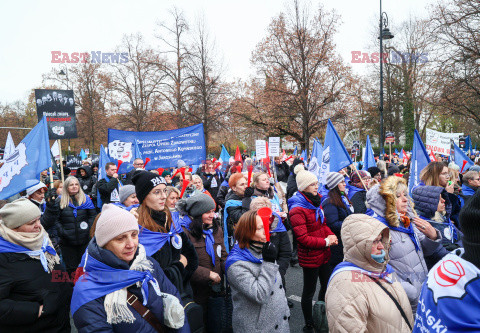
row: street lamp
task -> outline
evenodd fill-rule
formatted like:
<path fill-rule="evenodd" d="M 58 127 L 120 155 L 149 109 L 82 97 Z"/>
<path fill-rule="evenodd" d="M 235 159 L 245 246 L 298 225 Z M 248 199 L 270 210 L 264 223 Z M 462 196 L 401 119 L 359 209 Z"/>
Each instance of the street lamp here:
<path fill-rule="evenodd" d="M 380 159 L 383 160 L 384 133 L 383 130 L 384 126 L 383 111 L 383 62 L 384 58 L 382 57 L 383 53 L 383 40 L 393 39 L 394 35 L 390 31 L 388 27 L 388 17 L 386 13 L 382 11 L 382 0 L 380 0 L 380 9 L 379 30 L 380 36 L 379 34 L 380 46 L 380 104 L 379 108 L 380 116 L 380 135 L 379 139 L 380 153 Z"/>

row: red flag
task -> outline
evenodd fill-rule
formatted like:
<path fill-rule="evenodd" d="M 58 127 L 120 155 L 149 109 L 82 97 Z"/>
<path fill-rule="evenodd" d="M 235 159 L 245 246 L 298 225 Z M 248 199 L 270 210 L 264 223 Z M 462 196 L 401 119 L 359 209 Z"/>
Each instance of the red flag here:
<path fill-rule="evenodd" d="M 433 152 L 434 151 L 430 151 L 429 157 L 430 157 L 431 162 L 436 162 L 436 158 Z"/>
<path fill-rule="evenodd" d="M 241 162 L 243 161 L 241 155 L 240 151 L 238 146 L 237 146 L 235 154 L 235 161 L 239 161 Z"/>

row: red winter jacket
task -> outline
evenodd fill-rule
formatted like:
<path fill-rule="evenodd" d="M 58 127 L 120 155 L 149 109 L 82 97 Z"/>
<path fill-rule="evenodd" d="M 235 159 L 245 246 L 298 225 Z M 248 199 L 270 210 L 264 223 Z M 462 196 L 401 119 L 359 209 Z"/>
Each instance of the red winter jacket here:
<path fill-rule="evenodd" d="M 316 268 L 328 262 L 330 258 L 330 248 L 326 246 L 325 238 L 329 235 L 335 235 L 326 224 L 325 219 L 322 224 L 320 221 L 316 222 L 315 210 L 296 207 L 289 211 L 290 220 L 298 245 L 298 257 L 300 266 L 308 268 Z"/>

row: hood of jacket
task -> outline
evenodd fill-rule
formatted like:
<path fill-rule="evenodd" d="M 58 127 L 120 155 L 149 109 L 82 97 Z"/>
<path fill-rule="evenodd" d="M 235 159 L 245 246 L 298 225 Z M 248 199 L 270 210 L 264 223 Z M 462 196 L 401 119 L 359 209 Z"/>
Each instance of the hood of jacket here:
<path fill-rule="evenodd" d="M 445 199 L 445 205 L 447 216 L 449 216 L 452 209 L 452 205 L 449 199 L 446 191 L 443 187 L 437 186 L 417 186 L 412 192 L 412 198 L 414 202 L 415 206 L 415 210 L 422 216 L 430 219 L 435 216 L 438 206 L 440 195 Z"/>
<path fill-rule="evenodd" d="M 397 190 L 400 184 L 404 184 L 406 187 L 406 181 L 402 178 L 394 176 L 390 176 L 384 180 L 370 189 L 367 193 L 367 202 L 372 210 L 379 216 L 383 217 L 388 221 L 391 226 L 398 227 L 400 223 L 399 215 L 396 209 L 396 196 Z M 407 195 L 409 202 L 407 214 L 408 217 L 412 218 L 415 214 L 412 205 L 411 198 Z"/>
<path fill-rule="evenodd" d="M 390 236 L 388 227 L 376 219 L 364 214 L 351 214 L 343 221 L 341 231 L 341 238 L 343 242 L 344 261 L 347 261 L 356 265 L 359 267 L 372 272 L 380 273 L 384 271 L 389 260 L 390 240 Z M 386 254 L 384 263 L 377 263 L 371 256 L 371 252 L 373 241 L 382 233 L 382 241 Z"/>
<path fill-rule="evenodd" d="M 78 168 L 77 171 L 78 176 L 79 176 L 84 179 L 91 177 L 92 173 L 92 169 L 88 166 L 82 166 Z M 86 175 L 84 176 L 80 176 L 80 170 L 83 169 L 86 173 Z"/>

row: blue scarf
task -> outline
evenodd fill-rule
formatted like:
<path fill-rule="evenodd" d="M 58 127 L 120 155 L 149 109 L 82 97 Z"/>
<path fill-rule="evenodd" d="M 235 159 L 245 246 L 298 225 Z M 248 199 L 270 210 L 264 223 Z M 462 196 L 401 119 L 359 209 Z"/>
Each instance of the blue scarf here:
<path fill-rule="evenodd" d="M 473 190 L 473 189 L 469 187 L 464 184 L 462 184 L 462 194 L 466 196 L 471 196 L 475 194 L 475 190 Z"/>
<path fill-rule="evenodd" d="M 362 188 L 362 189 L 347 183 L 347 186 L 346 186 L 348 198 L 348 199 L 352 200 L 350 199 L 357 193 L 363 191 L 365 191 L 366 190 Z"/>
<path fill-rule="evenodd" d="M 225 205 L 223 217 L 224 240 L 225 246 L 227 253 L 229 252 L 229 239 L 228 234 L 227 223 L 228 213 L 227 208 L 232 207 L 237 207 L 242 206 L 242 201 L 240 200 L 228 200 Z"/>
<path fill-rule="evenodd" d="M 45 254 L 47 252 L 55 257 L 57 254 L 54 248 L 49 245 L 49 237 L 45 234 L 43 241 L 42 246 L 40 250 L 30 250 L 22 246 L 9 242 L 0 236 L 0 253 L 23 253 L 30 256 L 39 256 L 42 265 L 46 273 L 48 273 L 48 263 Z"/>
<path fill-rule="evenodd" d="M 350 208 L 352 207 L 351 204 L 344 195 L 341 195 L 341 198 L 345 206 L 347 211 L 348 211 L 348 214 L 355 212 Z"/>
<path fill-rule="evenodd" d="M 229 185 L 227 180 L 225 180 L 221 183 L 221 187 L 222 186 L 229 188 Z"/>
<path fill-rule="evenodd" d="M 204 228 L 203 233 L 205 235 L 205 239 L 206 251 L 207 253 L 211 258 L 213 266 L 215 266 L 215 253 L 213 245 L 215 243 L 213 235 L 213 230 L 211 229 L 205 230 Z"/>
<path fill-rule="evenodd" d="M 420 248 L 417 241 L 413 227 L 413 223 L 410 223 L 409 227 L 408 228 L 402 227 L 395 227 L 391 226 L 385 218 L 377 215 L 378 214 L 374 214 L 377 216 L 372 216 L 387 226 L 389 229 L 401 232 L 407 234 L 410 238 L 414 244 L 415 248 L 417 252 L 421 249 Z"/>
<path fill-rule="evenodd" d="M 277 212 L 273 212 L 273 215 L 277 217 L 278 218 L 278 222 L 276 228 L 274 230 L 270 230 L 269 232 L 270 234 L 280 232 L 286 232 L 287 230 L 283 223 L 282 219 Z"/>
<path fill-rule="evenodd" d="M 321 224 L 323 224 L 324 220 L 324 214 L 322 208 L 322 206 L 316 207 L 306 199 L 306 197 L 298 191 L 288 200 L 288 204 L 289 210 L 291 210 L 296 207 L 302 207 L 300 208 L 315 210 L 316 212 L 316 220 L 318 223 L 319 219 Z"/>
<path fill-rule="evenodd" d="M 180 224 L 172 222 L 170 232 L 166 233 L 156 232 L 151 231 L 141 226 L 139 226 L 140 231 L 138 236 L 140 245 L 141 244 L 144 246 L 147 256 L 151 256 L 157 252 L 163 247 L 166 242 L 170 242 L 172 237 L 181 237 L 177 234 L 183 233 L 183 230 Z"/>
<path fill-rule="evenodd" d="M 75 285 L 71 302 L 71 311 L 72 315 L 83 305 L 91 301 L 109 294 L 116 291 L 132 285 L 140 281 L 142 282 L 141 290 L 143 298 L 143 305 L 147 305 L 148 295 L 148 282 L 153 286 L 158 295 L 160 295 L 158 283 L 149 271 L 144 271 L 126 270 L 113 268 L 89 256 L 87 251 L 84 270 L 85 274 L 80 277 Z"/>
<path fill-rule="evenodd" d="M 171 213 L 172 219 L 175 224 L 180 224 L 180 225 L 188 230 L 190 230 L 190 225 L 192 221 L 188 215 L 180 216 L 180 214 L 177 210 L 177 212 L 173 212 Z"/>
<path fill-rule="evenodd" d="M 119 202 L 112 203 L 114 204 L 114 205 L 119 207 L 125 210 L 130 211 L 134 208 L 140 207 L 139 206 L 139 204 L 134 204 L 128 207 L 123 204 Z"/>
<path fill-rule="evenodd" d="M 235 244 L 228 256 L 225 265 L 225 274 L 227 274 L 228 268 L 233 264 L 238 261 L 246 261 L 258 264 L 261 264 L 263 260 L 261 259 L 256 258 L 247 248 L 241 249 L 238 244 Z"/>
<path fill-rule="evenodd" d="M 425 217 L 421 216 L 420 217 L 420 218 L 425 220 L 429 222 L 429 223 L 433 223 L 436 225 L 440 225 L 444 224 L 447 225 L 446 228 L 449 228 L 450 232 L 450 236 L 451 234 L 452 236 L 451 242 L 454 243 L 458 240 L 458 235 L 456 231 L 456 229 L 452 222 L 451 223 L 450 219 L 444 218 L 444 222 L 443 223 L 434 221 Z"/>
<path fill-rule="evenodd" d="M 77 210 L 90 209 L 95 209 L 95 208 L 92 201 L 89 196 L 85 195 L 86 200 L 82 205 L 78 206 L 73 205 L 73 204 L 70 199 L 69 202 L 69 207 L 73 208 L 73 214 L 76 219 L 77 215 Z M 61 198 L 61 196 L 58 197 Z"/>
<path fill-rule="evenodd" d="M 345 261 L 337 265 L 334 269 L 330 277 L 327 286 L 334 276 L 342 271 L 358 271 L 361 273 L 376 279 L 383 279 L 389 283 L 393 283 L 393 280 L 387 276 L 395 271 L 388 263 L 384 272 L 378 273 L 372 272 L 359 267 L 352 263 Z"/>

